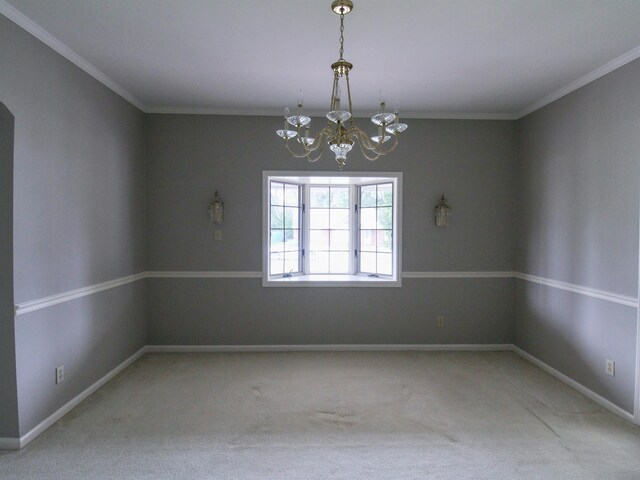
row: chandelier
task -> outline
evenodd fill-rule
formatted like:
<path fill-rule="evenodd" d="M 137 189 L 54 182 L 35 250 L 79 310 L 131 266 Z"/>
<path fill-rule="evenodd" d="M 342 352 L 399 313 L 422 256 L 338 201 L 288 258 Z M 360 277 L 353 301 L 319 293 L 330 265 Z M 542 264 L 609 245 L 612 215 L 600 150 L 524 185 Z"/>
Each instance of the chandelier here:
<path fill-rule="evenodd" d="M 304 115 L 302 91 L 298 97 L 297 111 L 295 115 L 291 115 L 288 107 L 284 109 L 284 128 L 276 132 L 283 140 L 286 148 L 295 158 L 306 158 L 311 162 L 316 162 L 321 156 L 326 143 L 334 153 L 340 170 L 345 166 L 347 156 L 356 142 L 366 159 L 373 161 L 393 151 L 398 143 L 397 135 L 406 130 L 407 124 L 401 123 L 397 106 L 394 112 L 387 112 L 384 100 L 380 94 L 380 109 L 371 119 L 372 123 L 377 126 L 377 135 L 370 137 L 355 124 L 352 112 L 352 100 L 349 79 L 349 72 L 354 66 L 343 58 L 344 46 L 344 18 L 353 8 L 352 0 L 336 0 L 331 4 L 332 11 L 340 16 L 340 58 L 330 66 L 333 72 L 333 84 L 329 112 L 325 115 L 330 122 L 314 137 L 310 136 L 311 117 Z M 346 87 L 348 110 L 341 109 L 341 83 Z"/>

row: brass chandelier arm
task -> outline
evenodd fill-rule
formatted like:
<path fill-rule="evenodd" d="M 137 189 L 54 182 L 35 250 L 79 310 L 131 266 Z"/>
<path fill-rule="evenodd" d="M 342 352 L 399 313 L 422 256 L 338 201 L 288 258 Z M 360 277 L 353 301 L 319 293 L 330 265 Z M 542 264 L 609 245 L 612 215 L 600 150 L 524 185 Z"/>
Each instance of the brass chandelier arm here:
<path fill-rule="evenodd" d="M 289 141 L 285 141 L 285 146 L 288 151 L 293 157 L 298 158 L 306 158 L 311 152 L 309 151 L 297 152 L 292 149 L 289 145 Z"/>
<path fill-rule="evenodd" d="M 317 161 L 322 154 L 324 145 L 323 138 L 329 134 L 329 127 L 324 127 L 316 136 L 313 143 L 309 146 L 307 146 L 303 143 L 298 141 L 300 137 L 295 137 L 297 143 L 298 143 L 302 146 L 303 150 L 297 153 L 289 144 L 290 140 L 285 140 L 284 144 L 289 153 L 296 158 L 307 158 L 308 161 L 313 162 Z M 319 150 L 318 156 L 313 157 L 310 155 L 317 150 Z"/>
<path fill-rule="evenodd" d="M 309 146 L 303 145 L 306 150 L 310 153 L 315 150 L 324 145 L 323 139 L 325 136 L 329 138 L 331 131 L 329 126 L 325 126 L 315 137 L 313 143 Z"/>
<path fill-rule="evenodd" d="M 347 89 L 349 113 L 351 114 L 351 125 L 355 127 L 354 120 L 352 109 L 352 103 L 350 86 L 349 79 L 349 74 L 348 71 L 345 75 L 345 78 Z"/>
<path fill-rule="evenodd" d="M 363 148 L 373 152 L 379 156 L 388 154 L 396 148 L 398 143 L 397 134 L 390 134 L 393 140 L 393 141 L 388 147 L 384 147 L 384 143 L 373 142 L 367 135 L 366 133 L 356 126 L 350 127 L 351 134 L 357 138 L 358 142 Z M 386 135 L 387 132 L 383 129 L 383 135 Z"/>
<path fill-rule="evenodd" d="M 381 155 L 382 154 L 375 154 L 371 155 L 372 150 L 367 150 L 369 149 L 364 148 L 361 142 L 357 142 L 363 155 L 366 159 L 370 161 L 374 161 L 378 159 Z"/>
<path fill-rule="evenodd" d="M 321 158 L 323 151 L 322 147 L 318 149 L 308 151 L 305 153 L 298 153 L 292 150 L 286 142 L 285 145 L 286 148 L 293 157 L 298 158 L 306 158 L 310 163 L 314 163 Z M 315 152 L 317 150 L 317 155 L 312 157 L 311 154 Z"/>
<path fill-rule="evenodd" d="M 325 146 L 322 146 L 318 151 L 318 152 L 317 156 L 313 157 L 310 157 L 308 154 L 307 158 L 308 162 L 313 163 L 314 163 L 320 159 L 323 153 L 323 147 Z"/>
<path fill-rule="evenodd" d="M 337 95 L 338 89 L 338 84 L 339 80 L 337 72 L 334 72 L 334 79 L 332 89 L 331 99 L 330 102 L 329 111 L 331 111 L 335 109 L 335 103 Z"/>

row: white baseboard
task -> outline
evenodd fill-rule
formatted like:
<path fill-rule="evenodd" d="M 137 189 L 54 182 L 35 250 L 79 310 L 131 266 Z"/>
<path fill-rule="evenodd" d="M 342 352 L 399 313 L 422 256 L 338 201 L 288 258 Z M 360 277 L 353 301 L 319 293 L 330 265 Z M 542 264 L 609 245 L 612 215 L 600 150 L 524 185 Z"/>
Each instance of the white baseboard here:
<path fill-rule="evenodd" d="M 629 422 L 634 423 L 634 415 L 630 413 L 603 397 L 557 370 L 530 354 L 518 347 L 513 345 L 511 350 L 520 356 L 563 382 L 614 414 L 621 417 Z"/>
<path fill-rule="evenodd" d="M 124 369 L 132 364 L 146 352 L 146 347 L 143 347 L 128 358 L 100 379 L 79 394 L 48 417 L 26 434 L 18 439 L 11 439 L 13 447 L 7 447 L 13 449 L 22 449 L 61 418 L 104 385 Z"/>
<path fill-rule="evenodd" d="M 260 352 L 386 352 L 409 351 L 467 351 L 471 352 L 500 351 L 510 351 L 512 348 L 511 344 L 444 344 L 438 345 L 410 344 L 375 344 L 367 345 L 349 344 L 315 345 L 309 345 L 148 345 L 146 351 L 150 353 L 224 353 L 235 352 L 239 353 Z"/>

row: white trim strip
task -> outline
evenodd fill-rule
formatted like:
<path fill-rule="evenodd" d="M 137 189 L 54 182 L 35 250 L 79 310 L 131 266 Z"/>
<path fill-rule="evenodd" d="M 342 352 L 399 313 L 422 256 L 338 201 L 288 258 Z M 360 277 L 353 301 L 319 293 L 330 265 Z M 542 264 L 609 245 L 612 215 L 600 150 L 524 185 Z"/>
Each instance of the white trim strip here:
<path fill-rule="evenodd" d="M 631 307 L 638 308 L 638 299 L 633 297 L 621 295 L 615 293 L 583 286 L 536 276 L 517 272 L 515 272 L 515 278 L 563 290 L 588 296 Z"/>
<path fill-rule="evenodd" d="M 148 278 L 262 278 L 262 272 L 246 271 L 151 271 L 146 273 Z"/>
<path fill-rule="evenodd" d="M 146 351 L 147 347 L 143 347 L 121 363 L 108 373 L 68 402 L 22 437 L 7 439 L 12 441 L 6 444 L 8 448 L 15 449 L 21 449 L 23 448 L 83 401 L 112 379 L 119 373 L 127 367 L 139 359 Z M 13 448 L 9 447 L 12 444 Z"/>
<path fill-rule="evenodd" d="M 102 283 L 80 288 L 73 290 L 23 303 L 16 305 L 16 316 L 22 315 L 79 298 L 97 293 L 105 290 L 114 288 L 134 282 L 147 277 L 146 271 L 141 273 L 108 281 Z"/>
<path fill-rule="evenodd" d="M 148 278 L 262 278 L 262 272 L 242 271 L 229 271 L 225 272 L 221 271 L 151 271 L 146 273 Z M 402 272 L 402 278 L 513 278 L 516 273 L 511 271 L 461 272 Z"/>
<path fill-rule="evenodd" d="M 402 275 L 403 278 L 514 278 L 515 272 L 511 271 L 481 271 L 475 272 L 457 271 L 447 272 L 449 271 L 431 272 L 408 272 L 404 271 Z"/>
<path fill-rule="evenodd" d="M 333 344 L 325 345 L 320 344 L 316 345 L 148 345 L 146 352 L 151 353 L 242 353 L 265 352 L 377 352 L 422 351 L 427 352 L 436 351 L 455 352 L 453 351 L 483 352 L 510 351 L 512 347 L 510 344 L 435 344 L 431 345 L 417 344 L 371 344 L 367 345 L 347 344 Z"/>
<path fill-rule="evenodd" d="M 525 108 L 516 115 L 517 120 L 555 101 L 613 71 L 639 58 L 640 58 L 640 45 L 598 68 L 592 71 L 563 87 L 531 104 Z"/>
<path fill-rule="evenodd" d="M 22 303 L 16 305 L 16 316 L 22 315 L 103 291 L 147 278 L 198 278 L 233 279 L 262 278 L 262 273 L 255 271 L 149 271 L 101 283 Z M 614 293 L 527 274 L 509 271 L 443 272 L 402 272 L 402 278 L 423 279 L 453 279 L 476 278 L 515 278 L 596 298 L 631 307 L 638 308 L 638 299 Z"/>
<path fill-rule="evenodd" d="M 627 421 L 634 422 L 634 416 L 630 413 L 598 394 L 581 384 L 560 372 L 527 352 L 514 345 L 511 350 L 520 356 L 558 379 L 616 415 L 621 417 Z"/>
<path fill-rule="evenodd" d="M 144 104 L 133 95 L 114 81 L 101 71 L 63 43 L 54 37 L 40 26 L 4 0 L 0 0 L 0 13 L 32 35 L 85 72 L 142 111 L 146 111 Z"/>

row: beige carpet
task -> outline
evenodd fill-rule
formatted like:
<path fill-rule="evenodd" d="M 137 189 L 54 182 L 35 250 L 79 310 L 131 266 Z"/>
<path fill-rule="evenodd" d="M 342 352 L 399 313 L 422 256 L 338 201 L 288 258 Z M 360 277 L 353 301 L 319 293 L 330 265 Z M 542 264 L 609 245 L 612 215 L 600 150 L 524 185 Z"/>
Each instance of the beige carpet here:
<path fill-rule="evenodd" d="M 640 479 L 640 429 L 604 411 L 586 398 L 515 355 L 506 353 L 271 353 L 249 354 L 157 354 L 144 356 L 22 451 L 0 453 L 0 479 L 282 479 L 356 479 Z"/>

